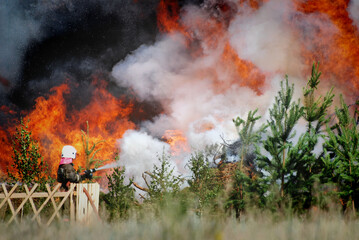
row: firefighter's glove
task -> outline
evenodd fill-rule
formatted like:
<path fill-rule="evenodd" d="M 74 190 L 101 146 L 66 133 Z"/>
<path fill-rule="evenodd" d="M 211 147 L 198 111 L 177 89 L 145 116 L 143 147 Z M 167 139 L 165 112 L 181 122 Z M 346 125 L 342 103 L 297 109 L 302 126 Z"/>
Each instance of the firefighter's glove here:
<path fill-rule="evenodd" d="M 86 170 L 84 174 L 84 177 L 90 180 L 93 178 L 93 174 L 92 174 L 91 170 Z"/>

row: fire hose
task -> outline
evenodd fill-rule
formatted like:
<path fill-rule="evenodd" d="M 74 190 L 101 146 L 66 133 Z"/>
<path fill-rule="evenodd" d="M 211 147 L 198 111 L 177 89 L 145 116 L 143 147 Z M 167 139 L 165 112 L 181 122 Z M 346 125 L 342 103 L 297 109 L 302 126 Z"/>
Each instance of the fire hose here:
<path fill-rule="evenodd" d="M 107 164 L 107 165 L 99 167 L 100 168 L 96 168 L 85 170 L 83 173 L 83 175 L 87 178 L 91 179 L 92 177 L 92 175 L 94 172 L 103 170 L 116 167 L 118 165 L 116 164 L 117 165 L 111 164 Z"/>
<path fill-rule="evenodd" d="M 98 170 L 99 169 L 94 168 L 93 169 L 89 169 L 84 171 L 83 173 L 83 177 L 90 179 L 92 179 L 92 174 Z"/>

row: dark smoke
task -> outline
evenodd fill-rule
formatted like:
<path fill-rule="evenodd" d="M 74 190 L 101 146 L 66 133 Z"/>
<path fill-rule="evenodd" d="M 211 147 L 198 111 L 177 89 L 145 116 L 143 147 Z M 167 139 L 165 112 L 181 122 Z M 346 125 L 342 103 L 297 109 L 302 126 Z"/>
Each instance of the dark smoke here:
<path fill-rule="evenodd" d="M 119 61 L 142 44 L 154 42 L 157 34 L 156 17 L 156 8 L 159 0 L 65 0 L 4 0 L 0 5 L 0 106 L 5 106 L 18 112 L 31 109 L 36 98 L 47 94 L 50 88 L 65 82 L 70 83 L 71 93 L 67 96 L 68 104 L 75 108 L 80 108 L 88 103 L 93 88 L 90 84 L 96 76 L 108 81 L 111 78 L 109 74 L 114 64 Z M 120 95 L 127 91 L 116 85 L 111 85 L 111 93 Z M 3 123 L 8 115 L 0 110 L 0 122 Z"/>

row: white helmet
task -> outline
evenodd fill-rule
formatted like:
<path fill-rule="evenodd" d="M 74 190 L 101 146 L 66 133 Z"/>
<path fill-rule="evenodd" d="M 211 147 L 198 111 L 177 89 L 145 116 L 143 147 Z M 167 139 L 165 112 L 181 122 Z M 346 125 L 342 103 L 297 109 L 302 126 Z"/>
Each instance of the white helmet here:
<path fill-rule="evenodd" d="M 76 152 L 77 152 L 75 148 L 73 146 L 67 145 L 65 146 L 64 146 L 62 150 L 62 154 L 61 157 L 66 158 L 70 158 L 75 159 L 76 157 Z"/>

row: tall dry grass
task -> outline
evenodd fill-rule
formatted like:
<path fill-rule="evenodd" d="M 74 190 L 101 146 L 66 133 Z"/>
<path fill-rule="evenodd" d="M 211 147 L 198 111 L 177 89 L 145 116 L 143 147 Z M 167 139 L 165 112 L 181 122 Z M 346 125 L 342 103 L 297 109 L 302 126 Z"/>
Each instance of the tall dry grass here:
<path fill-rule="evenodd" d="M 359 239 L 359 219 L 352 217 L 347 217 L 337 212 L 325 213 L 314 212 L 304 217 L 293 216 L 291 217 L 281 217 L 275 214 L 269 213 L 257 212 L 253 211 L 242 216 L 241 221 L 231 217 L 206 213 L 200 217 L 190 211 L 182 213 L 172 205 L 159 213 L 144 211 L 133 214 L 129 219 L 110 223 L 108 222 L 94 222 L 87 224 L 64 222 L 56 222 L 48 227 L 43 227 L 39 226 L 34 222 L 24 221 L 18 225 L 14 224 L 8 226 L 4 223 L 0 223 L 0 239 L 6 240 L 21 239 L 49 239 L 54 240 L 59 239 L 63 240 L 76 239 L 80 240 L 101 239 L 174 239 L 213 239 L 217 240 L 222 239 L 251 239 L 280 240 L 288 239 L 295 240 L 299 239 L 314 240 L 329 240 L 348 239 L 352 240 Z"/>

